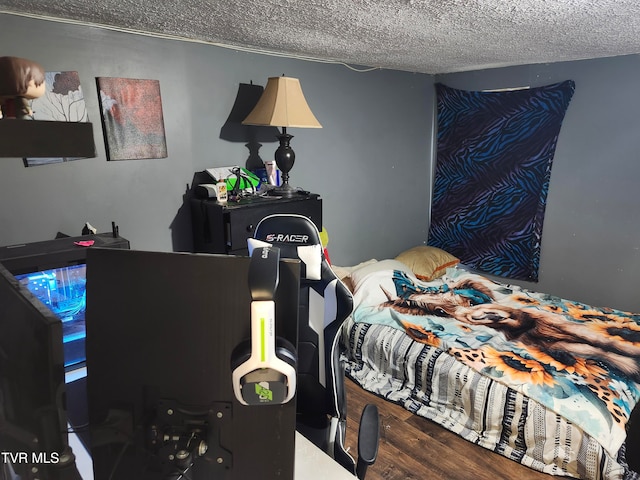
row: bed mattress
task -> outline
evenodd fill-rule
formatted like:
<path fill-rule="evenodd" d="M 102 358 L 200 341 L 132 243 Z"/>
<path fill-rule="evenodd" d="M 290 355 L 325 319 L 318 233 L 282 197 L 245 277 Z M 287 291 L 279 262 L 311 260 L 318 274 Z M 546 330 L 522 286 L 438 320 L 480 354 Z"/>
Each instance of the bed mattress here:
<path fill-rule="evenodd" d="M 432 282 L 419 281 L 396 263 L 378 266 L 359 276 L 354 283 L 355 312 L 343 326 L 341 340 L 346 348 L 347 374 L 365 389 L 435 422 L 469 441 L 541 472 L 584 479 L 638 479 L 638 475 L 629 469 L 625 460 L 625 426 L 639 394 L 636 358 L 631 354 L 623 355 L 617 343 L 628 342 L 624 332 L 640 330 L 637 315 L 610 309 L 600 309 L 492 281 L 462 269 L 450 269 L 445 276 Z M 519 313 L 538 319 L 538 327 L 546 321 L 556 330 L 547 333 L 551 340 L 535 345 L 530 328 L 514 333 L 497 326 L 495 322 L 512 323 Z M 578 329 L 576 338 L 551 339 L 562 336 L 563 321 Z M 584 337 L 593 332 L 599 334 L 600 358 Z"/>

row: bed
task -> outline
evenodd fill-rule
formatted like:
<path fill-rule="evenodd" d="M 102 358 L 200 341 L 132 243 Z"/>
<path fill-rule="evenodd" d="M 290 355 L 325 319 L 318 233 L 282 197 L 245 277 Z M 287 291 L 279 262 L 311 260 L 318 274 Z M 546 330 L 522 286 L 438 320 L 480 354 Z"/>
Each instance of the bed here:
<path fill-rule="evenodd" d="M 443 426 L 467 440 L 541 472 L 582 479 L 633 480 L 640 478 L 625 461 L 626 426 L 640 395 L 640 315 L 607 308 L 599 308 L 497 282 L 461 266 L 454 257 L 441 250 L 422 246 L 389 260 L 374 261 L 338 272 L 354 294 L 354 311 L 340 332 L 349 377 L 363 388 Z"/>

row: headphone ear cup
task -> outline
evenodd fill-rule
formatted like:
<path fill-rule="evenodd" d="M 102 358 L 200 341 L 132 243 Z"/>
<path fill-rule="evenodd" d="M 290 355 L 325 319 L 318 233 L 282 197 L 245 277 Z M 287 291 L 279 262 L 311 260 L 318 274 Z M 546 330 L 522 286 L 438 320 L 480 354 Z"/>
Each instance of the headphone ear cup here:
<path fill-rule="evenodd" d="M 276 355 L 277 357 L 293 367 L 296 368 L 297 364 L 297 355 L 296 350 L 292 343 L 282 337 L 276 337 Z"/>
<path fill-rule="evenodd" d="M 240 343 L 233 349 L 231 357 L 231 370 L 233 371 L 243 363 L 249 360 L 251 356 L 251 339 L 246 339 Z"/>
<path fill-rule="evenodd" d="M 288 364 L 295 368 L 297 364 L 297 356 L 295 348 L 292 343 L 282 337 L 276 337 L 276 356 Z M 236 346 L 232 352 L 231 365 L 231 370 L 234 370 L 244 362 L 248 361 L 251 356 L 251 339 L 246 339 Z"/>

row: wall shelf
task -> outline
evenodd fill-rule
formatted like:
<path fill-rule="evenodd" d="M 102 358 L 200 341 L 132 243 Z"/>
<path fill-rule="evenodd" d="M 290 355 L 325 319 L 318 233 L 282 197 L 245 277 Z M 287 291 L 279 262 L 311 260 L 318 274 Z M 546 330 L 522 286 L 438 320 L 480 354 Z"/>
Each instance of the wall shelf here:
<path fill-rule="evenodd" d="M 31 157 L 35 158 L 52 157 L 77 157 L 82 158 L 95 157 L 96 153 L 93 132 L 93 127 L 91 123 L 28 120 L 0 119 L 0 157 Z"/>

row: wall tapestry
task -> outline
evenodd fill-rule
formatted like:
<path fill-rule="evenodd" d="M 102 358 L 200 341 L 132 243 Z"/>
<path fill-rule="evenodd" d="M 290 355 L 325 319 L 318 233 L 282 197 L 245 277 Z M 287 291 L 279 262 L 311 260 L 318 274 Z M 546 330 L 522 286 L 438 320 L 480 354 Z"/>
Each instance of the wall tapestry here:
<path fill-rule="evenodd" d="M 43 96 L 32 100 L 31 105 L 34 120 L 76 122 L 88 122 L 89 119 L 78 72 L 74 71 L 63 71 L 61 72 L 45 72 L 45 78 L 46 90 Z M 84 157 L 54 157 L 50 158 L 23 158 L 25 167 L 78 160 Z"/>
<path fill-rule="evenodd" d="M 97 77 L 97 83 L 101 106 L 102 119 L 108 159 L 115 160 L 161 158 L 167 157 L 167 151 L 161 99 L 159 81 L 153 80 Z"/>
<path fill-rule="evenodd" d="M 441 84 L 437 84 L 437 158 L 428 245 L 441 248 L 460 258 L 463 263 L 475 269 L 498 276 L 537 282 L 543 222 L 552 162 L 562 122 L 575 88 L 574 81 L 569 81 L 536 88 L 497 92 L 465 91 L 451 88 Z"/>

